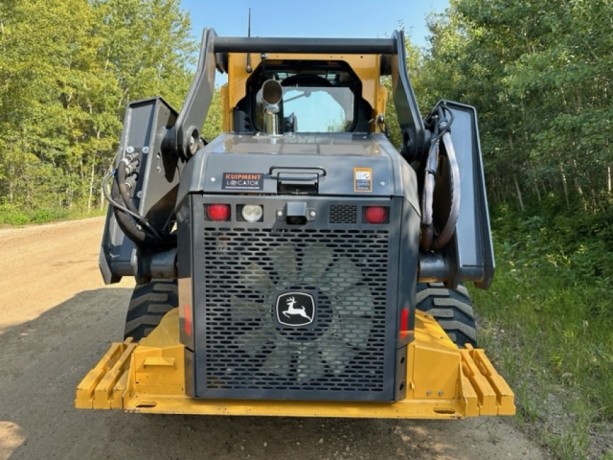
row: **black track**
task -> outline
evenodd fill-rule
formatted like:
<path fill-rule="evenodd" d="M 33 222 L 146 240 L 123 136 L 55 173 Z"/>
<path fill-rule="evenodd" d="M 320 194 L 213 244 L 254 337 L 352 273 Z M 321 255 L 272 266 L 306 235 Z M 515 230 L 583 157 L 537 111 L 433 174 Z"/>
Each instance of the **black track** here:
<path fill-rule="evenodd" d="M 137 285 L 134 290 L 132 295 L 127 313 L 124 336 L 133 338 L 137 342 L 148 335 L 160 322 L 165 313 L 178 306 L 177 287 L 176 280 L 153 280 L 148 283 Z"/>
<path fill-rule="evenodd" d="M 476 327 L 472 303 L 467 290 L 463 285 L 459 285 L 456 290 L 445 288 L 442 283 L 434 283 L 428 284 L 420 283 L 417 287 L 417 309 L 426 312 L 434 317 L 455 344 L 461 347 L 468 343 L 476 347 Z"/>

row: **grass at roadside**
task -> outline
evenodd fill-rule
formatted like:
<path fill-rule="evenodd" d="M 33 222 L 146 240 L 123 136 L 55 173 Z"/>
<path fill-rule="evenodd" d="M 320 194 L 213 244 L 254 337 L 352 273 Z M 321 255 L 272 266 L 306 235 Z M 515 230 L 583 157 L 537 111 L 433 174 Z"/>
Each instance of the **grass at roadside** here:
<path fill-rule="evenodd" d="M 84 208 L 73 207 L 69 209 L 61 207 L 49 208 L 26 208 L 4 204 L 6 205 L 0 205 L 0 227 L 13 226 L 20 226 L 34 224 L 40 224 L 66 220 L 70 220 L 103 215 L 105 211 L 98 209 L 94 209 L 90 211 Z"/>
<path fill-rule="evenodd" d="M 480 318 L 480 343 L 492 357 L 515 391 L 518 405 L 518 421 L 561 458 L 600 458 L 612 455 L 613 409 L 613 260 L 609 227 L 597 224 L 590 228 L 592 235 L 580 232 L 583 223 L 553 222 L 530 219 L 513 228 L 501 228 L 495 236 L 497 243 L 497 275 L 489 291 L 471 290 Z M 560 229 L 574 228 L 578 233 L 570 232 L 566 236 Z"/>

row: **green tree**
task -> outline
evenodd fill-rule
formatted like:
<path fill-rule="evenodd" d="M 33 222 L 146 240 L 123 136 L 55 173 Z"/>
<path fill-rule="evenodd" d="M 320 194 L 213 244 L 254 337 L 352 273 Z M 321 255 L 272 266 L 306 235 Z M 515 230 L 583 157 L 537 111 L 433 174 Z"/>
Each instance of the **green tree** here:
<path fill-rule="evenodd" d="M 95 38 L 88 33 L 93 19 L 87 2 L 83 0 L 67 0 L 62 4 L 33 1 L 4 4 L 1 11 L 3 56 L 0 74 L 5 82 L 1 96 L 0 124 L 3 141 L 3 177 L 8 183 L 8 201 L 18 200 L 29 206 L 45 204 L 53 197 L 60 202 L 71 202 L 75 183 L 82 172 L 80 158 L 86 145 L 83 138 L 85 127 L 81 104 L 87 90 L 91 67 L 96 63 L 91 50 L 96 48 Z"/>
<path fill-rule="evenodd" d="M 0 3 L 0 182 L 0 205 L 10 205 L 30 209 L 56 206 L 93 205 L 97 197 L 95 190 L 116 149 L 125 105 L 130 100 L 161 95 L 176 106 L 182 101 L 190 80 L 191 53 L 195 46 L 189 38 L 189 17 L 179 9 L 179 0 L 63 0 L 51 3 L 40 0 L 16 0 Z"/>
<path fill-rule="evenodd" d="M 613 6 L 609 0 L 584 1 L 568 0 L 553 4 L 542 0 L 530 2 L 513 2 L 509 0 L 452 0 L 447 13 L 431 19 L 431 46 L 420 76 L 432 98 L 442 95 L 475 105 L 479 111 L 483 150 L 487 165 L 490 191 L 496 202 L 505 202 L 514 197 L 522 210 L 529 201 L 543 207 L 545 199 L 572 208 L 576 203 L 584 209 L 601 210 L 611 205 L 610 179 L 612 159 L 610 149 L 611 118 L 610 87 L 612 63 L 611 21 Z"/>
<path fill-rule="evenodd" d="M 174 108 L 179 108 L 191 81 L 190 65 L 194 63 L 193 54 L 196 48 L 194 42 L 190 38 L 190 22 L 188 14 L 181 11 L 179 0 L 96 0 L 92 2 L 97 18 L 95 32 L 102 42 L 98 52 L 105 69 L 113 72 L 121 89 L 121 95 L 116 109 L 121 113 L 127 102 L 161 94 Z"/>

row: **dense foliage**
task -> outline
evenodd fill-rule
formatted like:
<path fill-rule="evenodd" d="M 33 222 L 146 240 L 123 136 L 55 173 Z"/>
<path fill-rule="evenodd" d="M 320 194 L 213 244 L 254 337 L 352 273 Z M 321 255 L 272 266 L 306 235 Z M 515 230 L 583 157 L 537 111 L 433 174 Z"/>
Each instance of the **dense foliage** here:
<path fill-rule="evenodd" d="M 609 0 L 574 0 L 517 2 L 509 0 L 451 0 L 446 13 L 430 18 L 431 40 L 429 49 L 422 51 L 412 77 L 420 87 L 421 107 L 428 109 L 440 98 L 456 100 L 477 106 L 498 261 L 496 280 L 488 292 L 474 292 L 482 322 L 481 341 L 493 353 L 517 392 L 520 415 L 557 455 L 568 458 L 599 457 L 612 446 L 606 440 L 613 421 L 613 231 L 612 153 L 611 148 L 613 109 L 611 94 L 613 75 L 613 2 Z"/>
<path fill-rule="evenodd" d="M 160 95 L 179 108 L 191 78 L 189 67 L 194 46 L 189 38 L 190 24 L 188 16 L 179 9 L 179 0 L 65 0 L 50 2 L 39 0 L 12 0 L 0 2 L 0 207 L 4 218 L 42 212 L 44 216 L 53 216 L 52 210 L 80 207 L 91 208 L 102 204 L 99 195 L 101 177 L 112 161 L 121 130 L 121 122 L 127 101 Z"/>
<path fill-rule="evenodd" d="M 612 202 L 611 186 L 613 159 L 611 144 L 613 109 L 611 102 L 611 83 L 613 75 L 613 4 L 608 0 L 577 0 L 516 2 L 509 0 L 452 0 L 448 13 L 431 19 L 431 46 L 419 76 L 430 104 L 439 98 L 458 100 L 477 106 L 480 117 L 483 148 L 487 163 L 490 196 L 494 203 L 508 202 L 512 196 L 521 210 L 531 205 L 537 207 L 558 206 L 562 209 L 598 212 L 610 209 Z"/>

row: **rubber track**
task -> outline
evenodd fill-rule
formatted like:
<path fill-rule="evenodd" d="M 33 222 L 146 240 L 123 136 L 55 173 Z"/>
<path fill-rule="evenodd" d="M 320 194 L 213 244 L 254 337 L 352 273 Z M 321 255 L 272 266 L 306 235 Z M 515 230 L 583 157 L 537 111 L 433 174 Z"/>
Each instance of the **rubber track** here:
<path fill-rule="evenodd" d="M 133 337 L 136 342 L 145 337 L 158 325 L 165 313 L 174 308 L 178 305 L 177 288 L 176 280 L 154 280 L 148 283 L 137 285 L 134 290 L 130 302 L 126 318 L 124 337 Z"/>
<path fill-rule="evenodd" d="M 460 346 L 464 346 L 467 342 L 476 347 L 476 327 L 473 308 L 467 289 L 463 285 L 459 285 L 456 290 L 446 289 L 442 283 L 433 283 L 429 284 L 418 284 L 416 297 L 417 309 L 426 312 L 434 317 L 446 332 L 453 342 Z"/>

